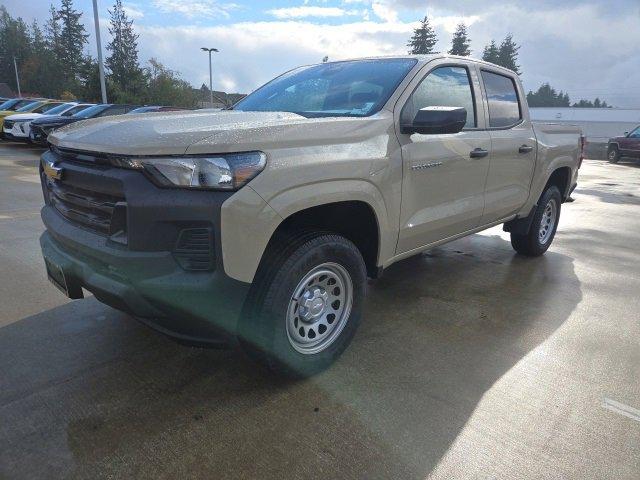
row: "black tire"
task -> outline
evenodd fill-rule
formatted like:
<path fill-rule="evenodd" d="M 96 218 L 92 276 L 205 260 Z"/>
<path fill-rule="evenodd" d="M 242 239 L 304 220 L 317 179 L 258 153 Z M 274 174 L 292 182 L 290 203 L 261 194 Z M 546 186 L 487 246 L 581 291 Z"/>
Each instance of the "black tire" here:
<path fill-rule="evenodd" d="M 547 188 L 543 193 L 539 201 L 528 234 L 511 234 L 511 244 L 515 251 L 522 255 L 534 257 L 544 254 L 550 246 L 554 239 L 559 221 L 561 209 L 561 202 L 562 198 L 559 189 L 553 185 Z M 545 232 L 549 232 L 542 238 L 540 237 L 543 230 L 542 221 L 546 209 L 549 208 L 550 202 L 555 202 L 555 218 L 552 223 L 547 223 Z"/>
<path fill-rule="evenodd" d="M 609 147 L 607 154 L 607 158 L 610 163 L 618 163 L 621 157 L 620 154 L 618 147 L 615 145 L 613 145 Z"/>
<path fill-rule="evenodd" d="M 332 364 L 350 344 L 360 322 L 366 287 L 366 270 L 363 258 L 355 245 L 343 236 L 325 232 L 299 231 L 286 234 L 278 234 L 265 253 L 265 260 L 258 270 L 238 331 L 240 343 L 250 356 L 271 370 L 289 377 L 302 378 L 321 372 Z M 348 273 L 353 289 L 350 313 L 342 324 L 342 329 L 322 351 L 313 354 L 301 353 L 294 348 L 287 329 L 287 317 L 292 296 L 303 278 L 315 268 L 328 262 L 339 265 Z"/>

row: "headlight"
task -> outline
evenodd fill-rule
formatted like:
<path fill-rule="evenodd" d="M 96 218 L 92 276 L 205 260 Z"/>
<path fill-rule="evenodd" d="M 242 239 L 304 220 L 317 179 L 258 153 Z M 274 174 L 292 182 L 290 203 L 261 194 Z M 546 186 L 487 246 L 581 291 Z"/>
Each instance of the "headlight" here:
<path fill-rule="evenodd" d="M 261 152 L 249 152 L 219 155 L 184 157 L 129 158 L 119 159 L 114 163 L 130 168 L 143 169 L 160 185 L 188 188 L 224 190 L 235 190 L 246 184 L 263 170 L 266 164 L 266 155 Z"/>

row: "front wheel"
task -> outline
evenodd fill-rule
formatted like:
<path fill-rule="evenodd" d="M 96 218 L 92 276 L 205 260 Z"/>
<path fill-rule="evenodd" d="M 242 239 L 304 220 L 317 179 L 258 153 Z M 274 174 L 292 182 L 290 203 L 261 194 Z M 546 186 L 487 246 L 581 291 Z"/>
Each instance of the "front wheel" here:
<path fill-rule="evenodd" d="M 618 163 L 620 159 L 620 154 L 619 149 L 615 146 L 611 146 L 608 151 L 607 157 L 609 162 L 612 163 Z"/>
<path fill-rule="evenodd" d="M 555 236 L 560 217 L 561 205 L 561 195 L 559 189 L 555 186 L 550 186 L 545 191 L 541 197 L 536 210 L 529 232 L 525 234 L 511 234 L 511 243 L 513 248 L 520 254 L 528 256 L 539 256 L 545 253 L 550 246 Z"/>
<path fill-rule="evenodd" d="M 362 256 L 354 244 L 342 236 L 320 232 L 298 232 L 284 236 L 265 253 L 267 260 L 258 273 L 255 287 L 250 299 L 250 305 L 241 321 L 240 332 L 241 343 L 249 354 L 272 370 L 294 377 L 306 377 L 324 370 L 334 362 L 351 342 L 360 321 L 366 284 L 366 269 Z"/>

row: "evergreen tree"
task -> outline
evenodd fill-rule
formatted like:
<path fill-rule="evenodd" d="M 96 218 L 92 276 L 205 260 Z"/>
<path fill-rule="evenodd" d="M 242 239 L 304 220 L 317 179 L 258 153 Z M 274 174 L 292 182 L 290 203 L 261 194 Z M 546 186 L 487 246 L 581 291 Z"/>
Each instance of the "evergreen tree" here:
<path fill-rule="evenodd" d="M 63 49 L 61 41 L 61 29 L 58 12 L 54 5 L 50 5 L 49 16 L 44 28 L 44 34 L 47 47 L 47 62 L 48 66 L 47 73 L 47 89 L 41 93 L 56 99 L 64 90 L 63 59 Z"/>
<path fill-rule="evenodd" d="M 84 63 L 84 57 L 83 52 L 84 46 L 88 41 L 84 25 L 80 21 L 83 12 L 78 11 L 73 8 L 73 0 L 61 0 L 61 8 L 57 11 L 60 24 L 60 36 L 61 56 L 64 78 L 64 88 L 72 91 L 80 89 L 79 81 Z"/>
<path fill-rule="evenodd" d="M 105 63 L 110 72 L 110 80 L 115 90 L 121 93 L 116 95 L 120 101 L 133 101 L 133 97 L 141 93 L 144 88 L 144 75 L 138 61 L 138 49 L 137 42 L 138 36 L 133 29 L 133 21 L 128 19 L 121 0 L 116 0 L 113 9 L 109 11 L 111 16 L 109 32 L 113 37 L 106 47 L 110 54 L 106 59 Z"/>
<path fill-rule="evenodd" d="M 31 41 L 29 34 L 28 27 L 21 18 L 12 18 L 4 6 L 0 5 L 0 82 L 6 83 L 15 91 L 17 91 L 17 86 L 14 65 L 14 56 L 19 70 L 29 57 L 31 53 Z M 26 90 L 22 84 L 22 90 Z"/>
<path fill-rule="evenodd" d="M 98 63 L 96 59 L 90 56 L 85 56 L 81 75 L 82 77 L 82 86 L 78 98 L 80 98 L 84 101 L 90 102 L 101 103 L 102 100 L 101 95 L 101 88 Z"/>
<path fill-rule="evenodd" d="M 491 40 L 490 44 L 485 46 L 483 51 L 482 60 L 492 63 L 496 64 L 499 60 L 499 49 L 495 41 L 496 40 Z"/>
<path fill-rule="evenodd" d="M 514 42 L 512 34 L 508 34 L 499 47 L 498 58 L 497 64 L 514 71 L 519 75 L 521 74 L 520 67 L 517 63 L 519 46 Z"/>
<path fill-rule="evenodd" d="M 22 67 L 20 73 L 22 83 L 28 86 L 30 92 L 36 92 L 42 95 L 49 96 L 55 96 L 51 89 L 49 74 L 49 69 L 52 61 L 43 32 L 35 19 L 30 29 L 30 35 L 31 53 L 22 63 Z"/>
<path fill-rule="evenodd" d="M 451 49 L 447 52 L 452 55 L 466 56 L 470 56 L 471 52 L 470 48 L 470 40 L 468 37 L 467 28 L 464 23 L 459 23 L 457 27 L 452 39 Z"/>
<path fill-rule="evenodd" d="M 45 38 L 49 49 L 56 58 L 57 60 L 61 60 L 62 56 L 61 31 L 58 13 L 54 6 L 50 4 L 49 18 L 45 24 Z"/>
<path fill-rule="evenodd" d="M 428 17 L 425 16 L 419 27 L 414 30 L 414 34 L 406 46 L 410 47 L 409 54 L 426 54 L 435 53 L 434 48 L 437 42 L 437 38 L 435 32 L 429 23 Z"/>
<path fill-rule="evenodd" d="M 548 83 L 543 83 L 534 94 L 531 90 L 527 95 L 527 100 L 530 107 L 570 107 L 570 102 L 569 95 L 562 91 L 558 92 Z"/>

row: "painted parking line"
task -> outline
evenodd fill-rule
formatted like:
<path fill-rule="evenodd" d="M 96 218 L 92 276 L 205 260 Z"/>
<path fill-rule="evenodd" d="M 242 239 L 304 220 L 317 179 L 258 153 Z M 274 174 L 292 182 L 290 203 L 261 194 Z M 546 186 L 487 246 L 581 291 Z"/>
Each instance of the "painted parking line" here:
<path fill-rule="evenodd" d="M 604 398 L 603 401 L 602 406 L 607 409 L 632 419 L 640 423 L 640 410 L 633 407 L 629 406 L 608 398 Z"/>

